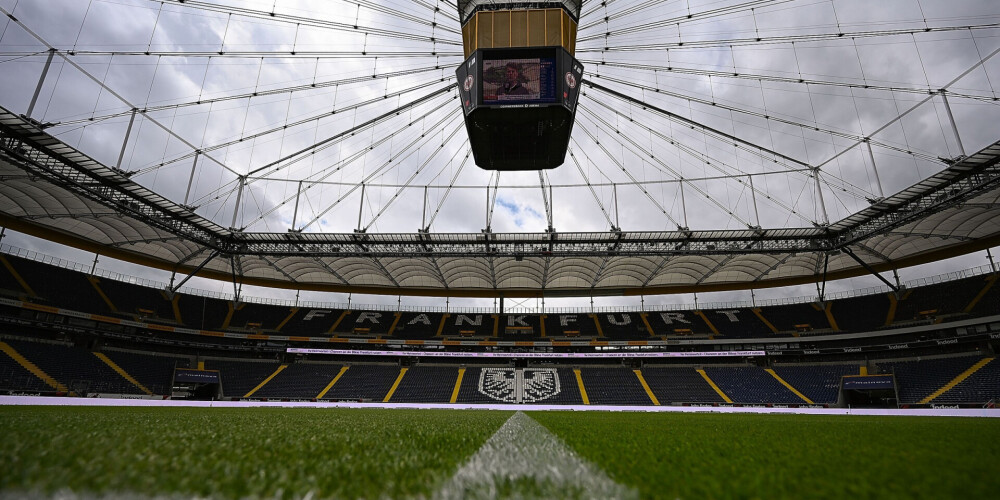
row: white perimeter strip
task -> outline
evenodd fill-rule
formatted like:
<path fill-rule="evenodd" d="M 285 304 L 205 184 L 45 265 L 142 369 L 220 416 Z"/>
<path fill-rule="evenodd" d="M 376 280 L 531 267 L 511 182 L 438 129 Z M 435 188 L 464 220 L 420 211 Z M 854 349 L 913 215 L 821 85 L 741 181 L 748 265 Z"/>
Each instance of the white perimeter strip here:
<path fill-rule="evenodd" d="M 559 439 L 531 418 L 518 411 L 511 417 L 484 444 L 431 498 L 444 500 L 472 498 L 527 497 L 547 498 L 554 495 L 582 498 L 621 499 L 638 497 L 635 492 L 615 482 L 601 470 L 580 458 Z"/>
<path fill-rule="evenodd" d="M 313 408 L 375 408 L 398 409 L 446 409 L 459 410 L 466 409 L 520 411 L 594 411 L 639 412 L 788 414 L 846 415 L 901 416 L 947 416 L 1000 418 L 1000 408 L 988 409 L 933 408 L 927 409 L 875 409 L 843 408 L 797 408 L 674 406 L 633 406 L 492 404 L 381 403 L 320 402 L 254 401 L 198 401 L 131 399 L 54 397 L 32 396 L 0 396 L 0 406 L 11 405 L 56 406 L 127 406 L 192 407 L 290 407 Z"/>

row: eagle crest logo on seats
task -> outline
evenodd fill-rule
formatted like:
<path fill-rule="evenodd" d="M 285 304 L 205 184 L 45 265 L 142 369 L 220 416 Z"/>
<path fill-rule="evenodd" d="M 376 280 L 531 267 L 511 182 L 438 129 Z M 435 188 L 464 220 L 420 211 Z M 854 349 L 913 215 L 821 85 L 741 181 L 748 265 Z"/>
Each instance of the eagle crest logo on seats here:
<path fill-rule="evenodd" d="M 560 383 L 558 375 L 555 369 L 548 368 L 546 369 L 524 369 L 523 401 L 529 403 L 543 401 L 560 393 Z"/>
<path fill-rule="evenodd" d="M 515 370 L 510 368 L 483 368 L 480 374 L 478 388 L 479 392 L 495 400 L 510 403 L 516 403 L 517 387 Z"/>
<path fill-rule="evenodd" d="M 531 403 L 543 401 L 559 394 L 561 390 L 558 374 L 555 369 L 525 369 L 521 371 L 511 368 L 483 368 L 480 374 L 478 386 L 479 392 L 497 401 L 508 403 Z"/>

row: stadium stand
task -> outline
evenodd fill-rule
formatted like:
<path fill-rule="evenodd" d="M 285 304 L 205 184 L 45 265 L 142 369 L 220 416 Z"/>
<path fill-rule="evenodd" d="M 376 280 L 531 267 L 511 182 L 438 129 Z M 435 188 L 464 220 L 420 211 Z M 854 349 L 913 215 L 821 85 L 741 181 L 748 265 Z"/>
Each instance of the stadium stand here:
<path fill-rule="evenodd" d="M 542 336 L 543 329 L 541 315 L 529 314 L 505 314 L 499 316 L 498 340 L 503 340 L 516 341 L 533 340 Z"/>
<path fill-rule="evenodd" d="M 102 353 L 154 394 L 161 395 L 169 395 L 171 391 L 171 383 L 175 368 L 188 368 L 190 364 L 188 358 L 146 354 L 106 349 Z"/>
<path fill-rule="evenodd" d="M 177 323 L 171 303 L 165 296 L 165 292 L 148 287 L 129 284 L 110 279 L 96 280 L 95 284 L 115 307 L 115 311 L 131 319 L 172 323 Z"/>
<path fill-rule="evenodd" d="M 880 374 L 894 374 L 898 388 L 899 402 L 905 404 L 919 403 L 923 399 L 944 386 L 968 369 L 982 358 L 978 355 L 962 355 L 962 356 L 928 359 L 880 362 L 876 364 Z"/>
<path fill-rule="evenodd" d="M 983 287 L 983 277 L 972 277 L 952 281 L 948 281 L 928 286 L 911 288 L 905 291 L 902 298 L 898 303 L 893 324 L 904 324 L 908 322 L 920 320 L 941 320 L 954 316 L 962 314 L 964 309 Z"/>
<path fill-rule="evenodd" d="M 40 342 L 23 340 L 5 339 L 6 343 L 48 375 L 78 394 L 93 393 L 122 394 L 144 394 L 141 389 L 121 376 L 93 353 L 88 350 L 61 343 Z"/>
<path fill-rule="evenodd" d="M 508 367 L 467 367 L 457 396 L 456 403 L 516 403 L 518 399 L 516 378 L 519 370 L 523 380 L 521 398 L 522 402 L 552 404 L 584 404 L 581 396 L 573 369 L 550 367 L 538 367 L 519 369 Z"/>
<path fill-rule="evenodd" d="M 763 369 L 758 367 L 744 366 L 722 367 L 716 366 L 704 368 L 705 372 L 718 387 L 735 403 L 756 404 L 804 404 L 804 401 Z"/>
<path fill-rule="evenodd" d="M 277 370 L 280 364 L 272 360 L 264 360 L 206 359 L 204 366 L 206 370 L 219 370 L 223 396 L 227 398 L 242 398 Z"/>
<path fill-rule="evenodd" d="M 439 328 L 443 328 L 442 321 L 443 314 L 439 313 L 407 312 L 402 312 L 400 318 L 391 334 L 393 338 L 416 340 L 422 340 L 430 339 L 436 336 Z"/>
<path fill-rule="evenodd" d="M 345 371 L 338 381 L 325 395 L 322 399 L 335 400 L 366 401 L 382 401 L 392 387 L 401 369 L 396 365 L 367 365 L 355 364 Z"/>
<path fill-rule="evenodd" d="M 499 320 L 496 315 L 479 313 L 456 313 L 454 314 L 444 314 L 444 326 L 441 331 L 441 335 L 448 337 L 493 337 L 499 330 Z"/>
<path fill-rule="evenodd" d="M 837 404 L 842 377 L 846 375 L 858 375 L 860 366 L 856 364 L 838 364 L 834 365 L 776 365 L 773 369 L 780 377 L 816 404 Z"/>
<path fill-rule="evenodd" d="M 478 390 L 480 379 L 486 367 L 467 367 L 464 372 L 457 396 L 456 402 L 461 403 L 492 403 L 496 401 L 489 396 L 482 393 Z"/>
<path fill-rule="evenodd" d="M 752 366 L 714 366 L 703 370 L 725 396 L 721 396 L 695 368 L 667 365 L 641 368 L 649 394 L 632 368 L 582 365 L 578 370 L 590 404 L 639 405 L 731 402 L 750 404 L 836 404 L 842 375 L 856 374 L 862 357 L 872 355 L 856 348 L 857 336 L 817 341 L 802 335 L 877 332 L 891 335 L 861 339 L 880 349 L 915 349 L 914 355 L 895 350 L 886 356 L 911 356 L 874 363 L 871 372 L 895 374 L 900 404 L 983 403 L 995 398 L 998 364 L 982 354 L 998 348 L 988 335 L 1000 330 L 994 319 L 936 330 L 934 324 L 1000 314 L 999 274 L 987 274 L 911 288 L 897 301 L 895 293 L 878 293 L 827 302 L 701 310 L 492 315 L 488 312 L 350 311 L 334 307 L 273 305 L 183 294 L 172 300 L 161 290 L 4 254 L 0 267 L 0 295 L 38 304 L 25 307 L 7 303 L 0 306 L 4 321 L 34 329 L 37 334 L 11 333 L 10 353 L 0 355 L 0 390 L 8 391 L 151 394 L 169 394 L 173 368 L 207 355 L 206 368 L 221 370 L 224 397 L 381 401 L 391 394 L 392 402 L 495 403 L 509 399 L 556 404 L 584 403 L 574 368 L 544 364 L 528 368 L 446 365 L 414 365 L 401 378 L 397 364 L 377 364 L 373 358 L 330 362 L 305 357 L 287 366 L 277 362 L 287 345 L 283 339 L 213 335 L 193 335 L 161 326 L 150 327 L 97 321 L 78 315 L 61 315 L 45 306 L 220 331 L 320 337 L 355 337 L 389 345 L 402 340 L 554 340 L 553 352 L 572 352 L 588 347 L 558 341 L 589 340 L 616 341 L 693 339 L 713 350 L 708 338 L 728 341 L 729 349 L 767 350 L 774 371 Z M 350 349 L 346 339 L 305 344 L 305 339 L 292 338 L 292 346 Z M 817 363 L 782 363 L 798 349 Z M 921 326 L 899 334 L 885 324 L 890 320 L 897 327 Z M 819 355 L 814 346 L 831 349 L 833 356 Z M 978 350 L 976 355 L 941 355 Z M 488 342 L 489 350 L 506 348 Z M 464 373 L 456 393 L 459 369 Z M 244 355 L 268 360 L 237 359 Z"/>
<path fill-rule="evenodd" d="M 395 328 L 402 315 L 401 313 L 388 311 L 358 311 L 355 313 L 347 316 L 336 331 L 348 334 L 367 335 L 375 335 L 380 336 L 389 335 Z"/>
<path fill-rule="evenodd" d="M 872 331 L 886 326 L 891 300 L 895 300 L 894 293 L 888 293 L 853 297 L 832 301 L 831 312 L 841 330 L 849 332 Z M 889 299 L 891 294 L 893 298 Z"/>
<path fill-rule="evenodd" d="M 552 337 L 566 337 L 573 338 L 577 337 L 586 338 L 595 338 L 603 335 L 595 322 L 594 315 L 590 314 L 549 314 L 546 318 L 546 328 L 547 336 Z"/>
<path fill-rule="evenodd" d="M 982 366 L 977 370 L 945 392 L 930 401 L 936 403 L 996 403 L 1000 398 L 1000 363 L 994 358 L 987 358 Z"/>
<path fill-rule="evenodd" d="M 979 292 L 962 311 L 976 316 L 983 316 L 993 314 L 997 314 L 1000 307 L 1000 285 L 998 285 L 1000 274 L 995 274 L 984 277 L 983 281 L 978 283 L 981 287 Z"/>
<path fill-rule="evenodd" d="M 717 333 L 716 337 L 727 338 L 764 338 L 773 336 L 777 333 L 762 316 L 760 309 L 737 308 L 736 309 L 703 311 L 704 317 L 709 318 Z"/>
<path fill-rule="evenodd" d="M 645 313 L 654 333 L 661 336 L 686 338 L 691 337 L 706 337 L 716 334 L 714 324 L 710 326 L 706 315 L 701 311 L 658 311 Z"/>
<path fill-rule="evenodd" d="M 212 330 L 221 329 L 228 314 L 228 301 L 193 295 L 181 294 L 177 302 L 184 325 L 193 328 Z"/>
<path fill-rule="evenodd" d="M 816 330 L 828 330 L 832 328 L 824 310 L 819 304 L 813 303 L 793 304 L 760 308 L 760 314 L 780 332 L 785 333 L 804 333 Z"/>
<path fill-rule="evenodd" d="M 278 399 L 315 399 L 339 372 L 343 365 L 324 363 L 295 363 L 289 365 L 253 394 L 253 398 Z"/>
<path fill-rule="evenodd" d="M 88 280 L 87 276 L 82 273 L 66 270 L 55 266 L 13 256 L 4 256 L 16 276 L 4 266 L 3 271 L 14 281 L 5 286 L 16 287 L 22 294 L 33 295 L 24 291 L 24 284 L 33 292 L 35 298 L 50 304 L 71 304 L 73 308 L 100 314 L 108 314 L 112 312 L 108 305 L 99 297 L 98 293 Z M 56 277 L 52 275 L 53 270 L 58 270 Z M 17 278 L 25 283 L 21 285 Z"/>
<path fill-rule="evenodd" d="M 0 355 L 0 390 L 16 392 L 47 392 L 56 390 L 26 368 L 11 356 L 4 353 Z"/>
<path fill-rule="evenodd" d="M 24 297 L 28 296 L 20 283 L 12 272 L 13 267 L 10 261 L 15 257 L 4 255 L 0 255 L 0 295 L 13 298 Z"/>
<path fill-rule="evenodd" d="M 897 325 L 905 325 L 915 320 L 929 322 L 1000 314 L 1000 287 L 994 286 L 998 273 L 932 284 L 907 290 L 900 301 L 892 294 L 882 293 L 829 301 L 824 304 L 804 303 L 752 308 L 636 312 L 556 313 L 543 316 L 532 314 L 448 313 L 372 311 L 348 311 L 331 307 L 294 307 L 242 302 L 238 304 L 219 298 L 180 294 L 171 301 L 163 290 L 106 278 L 94 278 L 78 271 L 4 254 L 7 265 L 0 266 L 0 294 L 15 298 L 31 296 L 19 282 L 23 281 L 36 296 L 31 300 L 66 309 L 184 326 L 199 329 L 286 334 L 292 336 L 353 336 L 370 338 L 388 336 L 401 339 L 463 338 L 509 340 L 535 340 L 543 338 L 562 339 L 646 340 L 664 338 L 712 338 L 729 339 L 786 337 L 812 333 L 864 332 L 882 328 L 890 318 Z"/>
<path fill-rule="evenodd" d="M 589 367 L 581 369 L 581 378 L 590 403 L 596 405 L 650 405 L 652 403 L 633 370 L 623 367 Z"/>
<path fill-rule="evenodd" d="M 444 403 L 449 402 L 458 376 L 458 368 L 454 366 L 418 366 L 410 367 L 391 398 L 391 402 L 402 403 Z"/>
<path fill-rule="evenodd" d="M 303 307 L 296 311 L 282 329 L 282 334 L 306 336 L 332 336 L 334 331 L 340 332 L 345 330 L 340 323 L 352 321 L 346 318 L 351 315 L 351 311 L 329 308 L 307 308 Z M 247 307 L 255 307 L 255 304 L 247 304 Z"/>
<path fill-rule="evenodd" d="M 293 313 L 292 308 L 272 305 L 241 303 L 234 311 L 229 326 L 232 329 L 251 331 L 278 331 L 279 326 L 282 326 L 282 322 Z"/>
<path fill-rule="evenodd" d="M 594 315 L 600 323 L 603 335 L 609 340 L 642 340 L 650 338 L 650 334 L 642 318 L 639 314 L 625 313 L 598 313 Z"/>
<path fill-rule="evenodd" d="M 581 394 L 577 385 L 575 375 L 572 369 L 568 368 L 557 368 L 555 369 L 559 382 L 559 392 L 545 400 L 543 402 L 547 404 L 569 404 L 576 405 L 583 404 L 583 400 Z"/>
<path fill-rule="evenodd" d="M 643 377 L 661 404 L 694 403 L 720 403 L 725 402 L 694 368 L 686 367 L 657 367 L 647 366 L 642 368 Z"/>

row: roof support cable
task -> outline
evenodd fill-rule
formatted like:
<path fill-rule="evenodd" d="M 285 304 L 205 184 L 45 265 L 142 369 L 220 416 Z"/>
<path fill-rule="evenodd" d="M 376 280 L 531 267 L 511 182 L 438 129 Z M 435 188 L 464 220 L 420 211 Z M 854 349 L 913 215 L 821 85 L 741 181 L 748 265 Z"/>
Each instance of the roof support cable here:
<path fill-rule="evenodd" d="M 618 226 L 615 222 L 611 220 L 610 216 L 603 202 L 602 202 L 589 178 L 584 171 L 577 158 L 574 151 L 574 148 L 570 147 L 568 153 L 573 162 L 590 191 L 594 199 L 612 230 L 619 230 Z M 578 145 L 574 138 L 573 140 L 574 144 Z"/>
<path fill-rule="evenodd" d="M 843 246 L 841 249 L 867 271 L 881 281 L 896 293 L 899 294 L 902 289 L 897 285 L 895 285 L 885 278 L 867 263 L 856 255 L 848 246 Z"/>
<path fill-rule="evenodd" d="M 928 102 L 932 100 L 937 93 L 935 92 L 929 95 L 912 106 L 868 135 L 869 138 L 885 130 Z M 946 91 L 953 85 L 1000 53 L 999 47 L 988 55 L 970 66 L 969 68 L 941 87 L 941 91 Z M 864 142 L 864 140 L 860 140 L 850 145 L 815 167 L 820 168 L 842 156 Z"/>
<path fill-rule="evenodd" d="M 458 177 L 463 171 L 471 156 L 471 149 L 467 149 L 464 159 L 452 177 L 444 194 L 443 194 L 429 220 L 423 228 L 423 232 L 429 232 L 429 228 L 433 225 L 434 221 L 454 188 Z M 468 146 L 468 138 L 466 137 L 462 147 Z"/>
<path fill-rule="evenodd" d="M 823 304 L 825 300 L 825 290 L 827 282 L 828 269 L 830 253 L 825 251 L 824 256 L 824 260 L 821 283 L 817 282 L 818 299 L 819 303 Z"/>
<path fill-rule="evenodd" d="M 220 250 L 213 250 L 210 255 L 175 286 L 173 283 L 176 272 L 171 275 L 171 280 L 170 284 L 165 291 L 168 297 L 172 300 L 176 292 L 188 281 L 197 274 L 210 262 L 220 254 Z"/>
<path fill-rule="evenodd" d="M 33 112 L 44 83 L 52 62 L 54 56 L 56 52 L 56 48 L 49 48 L 48 55 L 36 88 L 25 115 L 30 119 Z M 8 14 L 9 17 L 13 17 Z"/>
<path fill-rule="evenodd" d="M 399 31 L 352 24 L 319 19 L 312 17 L 297 16 L 234 6 L 221 5 L 193 0 L 150 0 L 161 4 L 166 3 L 178 6 L 236 16 L 241 17 L 259 19 L 286 24 L 299 24 L 313 27 L 345 32 L 385 37 L 389 38 L 430 43 L 432 40 L 428 37 L 404 31 Z M 440 42 L 451 45 L 462 45 L 461 40 L 449 39 L 441 39 Z M 449 27 L 442 27 L 442 30 L 458 34 L 459 31 Z"/>
<path fill-rule="evenodd" d="M 67 55 L 59 51 L 56 51 L 53 45 L 29 28 L 21 21 L 15 18 L 4 7 L 0 6 L 0 11 L 9 17 L 28 34 L 40 43 L 53 51 L 52 54 L 58 54 L 61 58 L 114 97 L 131 108 L 139 108 L 121 94 L 111 89 L 109 85 L 97 78 L 80 65 L 74 61 Z M 167 126 L 147 114 L 140 109 L 140 111 L 146 119 L 186 146 L 194 150 L 200 149 Z M 226 170 L 238 176 L 239 173 L 224 163 L 207 154 L 205 156 Z"/>
<path fill-rule="evenodd" d="M 230 256 L 230 261 L 232 273 L 231 273 L 234 289 L 234 298 L 233 303 L 234 307 L 240 303 L 242 287 L 242 266 L 241 257 L 235 254 Z"/>

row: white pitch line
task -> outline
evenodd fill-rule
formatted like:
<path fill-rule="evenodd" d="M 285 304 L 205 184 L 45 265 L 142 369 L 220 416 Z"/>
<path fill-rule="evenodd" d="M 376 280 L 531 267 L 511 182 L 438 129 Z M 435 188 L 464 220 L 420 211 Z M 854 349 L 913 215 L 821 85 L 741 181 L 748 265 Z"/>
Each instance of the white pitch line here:
<path fill-rule="evenodd" d="M 582 459 L 547 429 L 523 413 L 518 411 L 503 424 L 484 444 L 432 497 L 439 500 L 474 498 L 496 498 L 500 497 L 533 498 L 571 497 L 577 498 L 626 499 L 638 498 L 636 492 L 615 482 L 600 469 Z"/>

